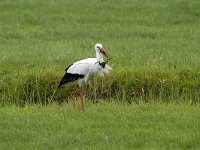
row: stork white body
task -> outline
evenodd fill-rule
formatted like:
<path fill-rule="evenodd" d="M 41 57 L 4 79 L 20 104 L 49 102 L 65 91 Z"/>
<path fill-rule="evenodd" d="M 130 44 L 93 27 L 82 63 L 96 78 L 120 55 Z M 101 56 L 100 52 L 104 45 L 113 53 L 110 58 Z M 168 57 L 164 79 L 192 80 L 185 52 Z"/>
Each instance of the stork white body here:
<path fill-rule="evenodd" d="M 77 82 L 80 87 L 84 85 L 90 78 L 96 76 L 96 75 L 100 76 L 104 76 L 104 74 L 108 74 L 112 69 L 109 65 L 105 64 L 105 67 L 100 66 L 98 61 L 97 58 L 86 58 L 88 59 L 81 60 L 77 62 L 76 62 L 69 67 L 66 71 L 68 72 L 66 73 L 77 74 L 84 75 L 84 77 L 83 78 L 79 78 L 77 81 Z"/>
<path fill-rule="evenodd" d="M 83 99 L 82 89 L 81 87 L 85 84 L 87 83 L 90 78 L 96 76 L 94 75 L 104 76 L 104 74 L 108 74 L 112 69 L 109 65 L 107 65 L 103 58 L 103 55 L 107 57 L 108 59 L 110 58 L 110 54 L 102 47 L 102 44 L 96 44 L 95 47 L 96 54 L 96 58 L 89 58 L 78 61 L 74 63 L 65 69 L 66 72 L 59 84 L 58 88 L 62 86 L 64 84 L 69 82 L 73 82 L 76 84 L 78 84 L 81 89 L 80 94 L 81 95 L 82 109 L 84 112 Z M 76 92 L 76 89 L 74 89 L 73 93 L 74 96 Z M 74 108 L 75 110 L 75 106 L 74 104 Z"/>

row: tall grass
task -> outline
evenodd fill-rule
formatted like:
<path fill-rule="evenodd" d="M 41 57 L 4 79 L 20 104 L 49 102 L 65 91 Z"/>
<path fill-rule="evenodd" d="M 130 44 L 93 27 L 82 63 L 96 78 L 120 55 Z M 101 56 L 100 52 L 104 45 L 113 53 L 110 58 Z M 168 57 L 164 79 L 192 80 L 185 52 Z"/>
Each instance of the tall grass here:
<path fill-rule="evenodd" d="M 20 0 L 14 1 L 9 0 L 0 2 L 0 100 L 2 105 L 13 103 L 21 105 L 28 103 L 41 103 L 45 104 L 54 101 L 61 102 L 69 100 L 70 92 L 70 87 L 57 91 L 57 85 L 64 72 L 65 67 L 75 61 L 89 57 L 94 57 L 95 55 L 93 48 L 95 43 L 100 42 L 109 50 L 113 58 L 111 64 L 114 70 L 112 74 L 103 79 L 96 78 L 87 86 L 85 90 L 89 99 L 96 100 L 113 98 L 113 99 L 129 103 L 141 101 L 148 102 L 154 100 L 166 102 L 170 101 L 185 102 L 183 101 L 199 102 L 200 96 L 200 41 L 200 3 L 198 0 L 182 1 L 177 0 L 173 1 L 150 1 L 122 0 L 96 1 L 88 0 L 84 1 L 78 0 L 74 2 L 66 0 L 51 1 L 27 0 L 29 1 Z"/>
<path fill-rule="evenodd" d="M 106 100 L 110 101 L 112 99 L 120 102 L 127 103 L 150 102 L 154 101 L 165 102 L 175 101 L 178 103 L 182 103 L 186 102 L 197 103 L 199 102 L 200 94 L 200 75 L 196 72 L 189 72 L 189 70 L 178 72 L 173 74 L 164 70 L 151 69 L 142 71 L 140 67 L 140 72 L 132 70 L 127 71 L 116 72 L 102 79 L 100 78 L 95 78 L 85 86 L 86 97 L 94 102 L 101 100 Z M 44 71 L 37 74 L 32 73 L 26 74 L 23 77 L 19 76 L 11 77 L 6 79 L 6 78 L 2 81 L 1 94 L 1 104 L 3 105 L 10 104 L 14 103 L 18 105 L 24 105 L 27 103 L 39 103 L 46 104 L 50 102 L 56 102 L 61 103 L 65 101 L 69 101 L 71 94 L 71 90 L 70 85 L 65 87 L 61 89 L 57 89 L 61 74 L 55 74 L 51 71 Z"/>

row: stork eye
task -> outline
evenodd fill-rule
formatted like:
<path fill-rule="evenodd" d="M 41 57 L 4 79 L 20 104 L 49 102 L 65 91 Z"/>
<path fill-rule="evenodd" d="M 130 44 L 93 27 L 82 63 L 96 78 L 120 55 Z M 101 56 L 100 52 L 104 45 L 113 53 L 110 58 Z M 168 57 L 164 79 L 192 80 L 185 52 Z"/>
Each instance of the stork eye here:
<path fill-rule="evenodd" d="M 98 49 L 101 49 L 99 48 L 101 47 L 97 46 Z"/>

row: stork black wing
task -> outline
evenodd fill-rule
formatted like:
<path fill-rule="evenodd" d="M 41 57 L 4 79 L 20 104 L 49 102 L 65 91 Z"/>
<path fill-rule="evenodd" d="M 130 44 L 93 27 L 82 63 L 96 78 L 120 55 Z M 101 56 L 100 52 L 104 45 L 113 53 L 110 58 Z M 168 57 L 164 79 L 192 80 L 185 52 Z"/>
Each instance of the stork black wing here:
<path fill-rule="evenodd" d="M 60 88 L 63 84 L 77 80 L 80 78 L 83 78 L 85 76 L 80 74 L 76 74 L 68 73 L 66 72 L 61 81 L 60 82 L 59 86 L 57 87 Z"/>

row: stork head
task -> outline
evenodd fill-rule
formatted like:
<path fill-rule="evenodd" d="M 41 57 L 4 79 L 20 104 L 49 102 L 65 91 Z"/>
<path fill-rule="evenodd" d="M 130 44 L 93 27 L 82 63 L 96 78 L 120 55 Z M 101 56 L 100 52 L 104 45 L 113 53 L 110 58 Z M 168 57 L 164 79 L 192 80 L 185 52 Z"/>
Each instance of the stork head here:
<path fill-rule="evenodd" d="M 103 48 L 102 44 L 98 43 L 95 45 L 95 49 L 97 53 L 102 54 L 106 57 L 108 58 L 106 59 L 111 59 L 111 55 L 106 51 L 107 50 Z"/>

